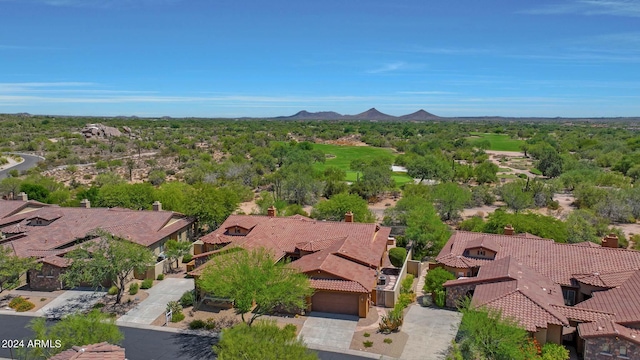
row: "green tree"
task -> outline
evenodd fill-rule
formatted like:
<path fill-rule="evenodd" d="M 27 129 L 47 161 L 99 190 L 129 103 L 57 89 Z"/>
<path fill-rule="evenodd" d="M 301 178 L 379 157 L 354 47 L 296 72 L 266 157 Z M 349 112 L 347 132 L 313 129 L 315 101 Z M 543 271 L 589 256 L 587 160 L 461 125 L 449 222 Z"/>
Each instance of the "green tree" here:
<path fill-rule="evenodd" d="M 556 177 L 562 174 L 563 170 L 564 159 L 562 157 L 553 147 L 547 145 L 537 156 L 538 160 L 536 164 L 536 168 L 542 172 L 546 176 L 552 178 Z"/>
<path fill-rule="evenodd" d="M 247 325 L 251 325 L 260 316 L 274 312 L 276 309 L 297 310 L 305 308 L 306 304 L 305 297 L 312 295 L 313 291 L 310 287 L 309 280 L 305 275 L 296 271 L 283 262 L 276 262 L 268 250 L 260 248 L 250 251 L 243 250 L 228 252 L 212 258 L 198 281 L 198 286 L 204 291 L 217 297 L 233 299 L 236 312 L 240 314 L 245 322 L 245 314 L 252 312 Z"/>
<path fill-rule="evenodd" d="M 154 189 L 152 185 L 148 183 L 129 184 L 124 183 L 120 184 L 106 185 L 100 188 L 97 198 L 97 206 L 106 207 L 120 207 L 139 210 L 150 208 L 154 200 Z"/>
<path fill-rule="evenodd" d="M 321 201 L 315 205 L 311 212 L 311 217 L 322 220 L 341 221 L 345 218 L 345 214 L 350 211 L 354 214 L 354 221 L 359 222 L 368 222 L 370 223 L 375 221 L 375 217 L 368 208 L 366 201 L 354 194 L 341 193 L 334 196 L 328 200 Z"/>
<path fill-rule="evenodd" d="M 390 249 L 388 253 L 389 259 L 392 265 L 396 267 L 401 268 L 403 265 L 407 255 L 407 252 L 405 248 L 400 247 L 397 247 Z"/>
<path fill-rule="evenodd" d="M 600 237 L 606 234 L 608 230 L 606 221 L 595 216 L 590 210 L 578 209 L 571 212 L 567 218 L 566 222 L 567 232 L 567 242 L 574 243 L 589 241 L 596 243 L 599 243 Z"/>
<path fill-rule="evenodd" d="M 526 184 L 522 181 L 514 181 L 516 182 L 507 183 L 500 187 L 498 191 L 503 201 L 506 203 L 507 207 L 511 209 L 516 213 L 533 205 L 533 199 L 531 193 L 525 190 Z"/>
<path fill-rule="evenodd" d="M 474 170 L 475 174 L 476 181 L 480 184 L 497 182 L 498 178 L 497 179 L 497 174 L 499 167 L 495 164 L 488 160 L 483 161 L 483 162 L 476 166 Z"/>
<path fill-rule="evenodd" d="M 434 293 L 437 291 L 443 291 L 444 289 L 443 285 L 446 281 L 455 279 L 455 276 L 451 273 L 443 268 L 439 267 L 434 269 L 427 272 L 423 289 L 427 293 Z"/>
<path fill-rule="evenodd" d="M 78 249 L 71 251 L 67 257 L 73 260 L 67 271 L 60 275 L 60 280 L 66 285 L 72 287 L 77 286 L 82 283 L 88 283 L 97 288 L 101 287 L 103 283 L 108 282 L 113 284 L 118 290 L 116 297 L 116 304 L 120 303 L 127 282 L 135 271 L 145 271 L 148 266 L 154 264 L 155 260 L 154 254 L 145 247 L 117 237 L 104 231 L 99 230 L 91 236 L 96 238 L 98 242 L 88 241 Z"/>
<path fill-rule="evenodd" d="M 86 314 L 78 313 L 67 316 L 53 325 L 47 326 L 45 318 L 37 318 L 31 321 L 28 326 L 34 333 L 33 339 L 50 339 L 53 341 L 60 341 L 60 347 L 31 347 L 22 358 L 31 359 L 47 359 L 52 357 L 57 354 L 76 346 L 88 345 L 103 342 L 107 342 L 113 344 L 118 344 L 122 341 L 124 337 L 115 323 L 115 318 L 109 316 L 96 310 L 94 310 Z"/>
<path fill-rule="evenodd" d="M 442 220 L 448 220 L 457 219 L 460 213 L 469 202 L 471 198 L 471 192 L 466 188 L 461 187 L 455 183 L 443 183 L 434 186 L 434 194 L 433 198 L 435 203 L 436 208 Z"/>
<path fill-rule="evenodd" d="M 48 197 L 51 192 L 44 186 L 39 184 L 35 184 L 24 182 L 20 186 L 20 191 L 27 194 L 29 199 L 41 202 L 47 202 Z"/>
<path fill-rule="evenodd" d="M 190 253 L 192 245 L 189 241 L 179 241 L 171 239 L 165 243 L 165 250 L 164 252 L 168 260 L 169 260 L 170 268 L 173 269 L 173 264 L 178 262 L 179 259 L 183 256 Z"/>
<path fill-rule="evenodd" d="M 22 180 L 15 177 L 9 177 L 0 181 L 0 192 L 2 195 L 6 195 L 13 194 L 15 197 L 18 193 L 22 182 Z"/>
<path fill-rule="evenodd" d="M 346 176 L 346 172 L 338 167 L 332 166 L 328 166 L 323 172 L 323 179 L 325 183 L 324 192 L 324 197 L 330 198 L 334 195 L 341 193 L 346 192 L 349 186 L 345 182 Z"/>
<path fill-rule="evenodd" d="M 515 322 L 508 319 L 503 319 L 500 313 L 492 310 L 478 309 L 474 309 L 467 307 L 461 309 L 463 316 L 460 326 L 460 331 L 463 338 L 463 345 L 466 341 L 467 345 L 461 347 L 472 354 L 464 354 L 466 358 L 482 358 L 498 360 L 524 360 L 535 359 L 537 356 L 537 351 L 533 345 L 530 336 L 526 330 L 518 326 Z"/>
<path fill-rule="evenodd" d="M 232 187 L 224 187 L 218 188 L 211 184 L 203 183 L 199 183 L 188 189 L 186 199 L 190 199 L 185 204 L 184 214 L 196 217 L 201 231 L 213 231 L 237 208 L 240 201 L 240 195 L 238 191 Z"/>
<path fill-rule="evenodd" d="M 441 221 L 432 204 L 424 201 L 409 211 L 407 218 L 407 227 L 405 233 L 405 237 L 409 240 L 414 242 L 414 248 L 413 258 L 419 260 L 428 255 L 436 255 L 442 248 L 450 236 L 450 232 L 448 226 Z"/>
<path fill-rule="evenodd" d="M 221 340 L 214 346 L 214 350 L 219 360 L 255 359 L 272 360 L 311 360 L 318 359 L 317 354 L 307 349 L 302 339 L 297 338 L 295 325 L 290 324 L 281 329 L 274 321 L 260 321 L 252 326 L 242 324 L 223 330 Z"/>
<path fill-rule="evenodd" d="M 11 289 L 19 285 L 20 277 L 22 274 L 31 269 L 38 269 L 41 265 L 33 258 L 22 258 L 14 255 L 10 247 L 2 246 L 0 244 L 0 293 L 5 290 Z"/>

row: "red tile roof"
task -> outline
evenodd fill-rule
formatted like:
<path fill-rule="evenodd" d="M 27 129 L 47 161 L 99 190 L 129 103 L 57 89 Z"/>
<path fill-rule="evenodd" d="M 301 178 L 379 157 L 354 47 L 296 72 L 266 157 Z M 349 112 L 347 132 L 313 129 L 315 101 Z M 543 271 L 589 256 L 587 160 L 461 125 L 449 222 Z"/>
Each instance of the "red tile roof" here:
<path fill-rule="evenodd" d="M 582 323 L 578 325 L 578 331 L 580 336 L 584 338 L 601 337 L 621 337 L 636 344 L 640 344 L 640 330 L 626 327 L 615 322 L 615 321 L 608 319 L 602 319 L 595 322 Z"/>
<path fill-rule="evenodd" d="M 640 251 L 595 246 L 590 243 L 562 244 L 548 240 L 514 236 L 483 234 L 458 231 L 450 239 L 438 256 L 437 261 L 451 267 L 462 268 L 480 267 L 477 277 L 452 280 L 445 283 L 446 288 L 468 284 L 476 284 L 472 302 L 472 306 L 485 306 L 501 310 L 503 316 L 514 318 L 530 331 L 545 327 L 549 324 L 567 325 L 569 320 L 582 323 L 578 326 L 580 336 L 622 336 L 640 345 L 640 330 L 630 328 L 624 325 L 637 325 L 640 320 Z M 578 283 L 607 289 L 602 291 L 594 291 L 591 298 L 572 307 L 564 305 L 560 285 L 575 287 Z M 499 247 L 494 261 L 463 256 L 465 249 L 493 240 Z"/>
<path fill-rule="evenodd" d="M 112 345 L 106 342 L 82 346 L 75 346 L 68 350 L 62 352 L 50 358 L 50 360 L 125 360 L 125 349 L 115 345 Z"/>
<path fill-rule="evenodd" d="M 215 244 L 230 242 L 236 243 L 245 248 L 267 247 L 273 250 L 282 257 L 287 253 L 294 253 L 298 244 L 302 242 L 323 244 L 325 247 L 328 239 L 350 238 L 339 251 L 346 257 L 374 266 L 378 266 L 381 258 L 380 254 L 386 250 L 386 244 L 391 228 L 380 228 L 375 224 L 320 221 L 298 215 L 289 217 L 275 217 L 248 215 L 230 215 L 219 228 L 201 238 L 204 243 Z M 238 226 L 251 231 L 245 236 L 228 236 L 227 229 Z"/>
<path fill-rule="evenodd" d="M 52 265 L 60 268 L 64 268 L 70 265 L 71 264 L 71 260 L 66 258 L 63 258 L 58 256 L 52 255 L 53 256 L 48 256 L 40 260 L 43 264 L 44 263 Z"/>
<path fill-rule="evenodd" d="M 605 291 L 594 292 L 592 298 L 580 303 L 575 306 L 576 308 L 608 312 L 614 314 L 616 323 L 635 323 L 640 322 L 640 271 L 636 271 L 619 287 Z"/>
<path fill-rule="evenodd" d="M 467 268 L 488 264 L 493 261 L 464 256 L 465 249 L 469 247 L 468 243 L 477 242 L 479 237 L 484 237 L 484 241 L 493 241 L 501 247 L 496 254 L 495 260 L 509 256 L 516 258 L 539 273 L 551 279 L 556 283 L 565 286 L 571 286 L 575 274 L 610 274 L 640 269 L 640 252 L 636 251 L 616 248 L 581 246 L 570 244 L 557 243 L 551 240 L 531 238 L 527 237 L 490 234 L 484 234 L 462 231 L 457 231 L 452 236 L 435 260 L 450 267 Z M 620 285 L 616 281 L 623 280 L 623 277 L 613 275 L 609 276 L 605 275 L 612 286 Z"/>
<path fill-rule="evenodd" d="M 0 241 L 11 245 L 19 257 L 40 256 L 41 252 L 61 249 L 80 239 L 86 238 L 95 230 L 100 228 L 113 234 L 144 246 L 149 246 L 192 224 L 194 220 L 183 215 L 169 211 L 141 211 L 113 208 L 69 208 L 53 206 L 39 208 L 28 212 L 19 212 L 0 219 L 0 231 L 12 231 L 19 227 L 28 229 L 22 237 L 10 238 Z M 27 225 L 32 218 L 40 218 L 53 220 L 50 224 L 39 226 Z M 14 209 L 14 201 L 1 201 L 0 206 L 0 213 L 8 213 L 1 208 Z"/>
<path fill-rule="evenodd" d="M 296 254 L 300 250 L 313 253 L 301 257 L 290 265 L 299 271 L 308 274 L 317 285 L 331 288 L 326 290 L 335 290 L 339 288 L 350 289 L 339 291 L 360 292 L 370 292 L 376 285 L 376 270 L 380 265 L 386 250 L 391 229 L 373 224 L 324 221 L 319 221 L 298 215 L 289 217 L 278 217 L 239 215 L 231 215 L 218 229 L 200 239 L 205 243 L 212 244 L 230 243 L 230 246 L 239 246 L 246 249 L 264 247 L 274 252 L 276 261 L 288 254 Z M 227 230 L 236 226 L 250 230 L 246 235 L 229 235 Z M 333 282 L 323 279 L 314 278 L 313 274 L 319 272 L 330 274 L 338 279 Z M 192 273 L 199 272 L 199 268 Z"/>
<path fill-rule="evenodd" d="M 311 287 L 317 290 L 341 291 L 345 292 L 366 293 L 370 292 L 366 288 L 362 287 L 358 282 L 352 281 L 332 279 L 310 279 Z"/>

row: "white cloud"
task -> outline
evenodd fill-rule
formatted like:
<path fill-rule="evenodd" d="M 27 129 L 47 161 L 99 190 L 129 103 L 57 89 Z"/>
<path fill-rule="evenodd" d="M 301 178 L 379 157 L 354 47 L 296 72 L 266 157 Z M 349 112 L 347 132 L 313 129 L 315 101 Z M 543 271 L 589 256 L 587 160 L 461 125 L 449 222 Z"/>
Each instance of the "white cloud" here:
<path fill-rule="evenodd" d="M 403 69 L 407 67 L 407 64 L 404 62 L 395 62 L 393 63 L 389 63 L 382 66 L 378 68 L 366 71 L 368 72 L 366 73 L 373 74 L 392 72 Z"/>
<path fill-rule="evenodd" d="M 636 0 L 574 0 L 574 1 L 543 6 L 522 11 L 520 13 L 539 15 L 579 14 L 584 15 L 606 15 L 630 17 L 640 17 L 640 1 Z"/>

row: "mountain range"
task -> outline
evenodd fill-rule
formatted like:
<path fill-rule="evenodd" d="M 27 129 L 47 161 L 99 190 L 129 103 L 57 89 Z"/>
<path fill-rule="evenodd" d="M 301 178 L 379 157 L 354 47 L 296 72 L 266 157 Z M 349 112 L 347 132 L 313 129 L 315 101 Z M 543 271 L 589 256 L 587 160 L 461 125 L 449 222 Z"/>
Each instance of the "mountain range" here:
<path fill-rule="evenodd" d="M 311 112 L 304 110 L 300 111 L 294 115 L 277 117 L 277 119 L 294 120 L 366 120 L 389 121 L 397 120 L 398 121 L 420 121 L 441 119 L 441 118 L 422 109 L 410 114 L 399 116 L 394 116 L 383 113 L 374 108 L 372 108 L 364 112 L 354 115 L 343 115 L 333 111 Z"/>

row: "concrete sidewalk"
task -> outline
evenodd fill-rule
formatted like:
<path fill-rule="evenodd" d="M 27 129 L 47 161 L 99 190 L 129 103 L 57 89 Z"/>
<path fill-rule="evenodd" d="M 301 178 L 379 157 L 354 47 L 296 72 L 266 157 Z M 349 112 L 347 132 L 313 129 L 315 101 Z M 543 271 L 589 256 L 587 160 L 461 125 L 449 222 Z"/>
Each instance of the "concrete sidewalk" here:
<path fill-rule="evenodd" d="M 149 325 L 153 323 L 159 316 L 165 313 L 166 309 L 167 303 L 171 301 L 178 301 L 185 292 L 194 289 L 194 283 L 193 279 L 165 278 L 165 280 L 159 282 L 150 289 L 146 290 L 149 296 L 135 307 L 117 320 L 117 324 L 131 323 Z"/>
<path fill-rule="evenodd" d="M 35 312 L 35 316 L 44 316 L 48 318 L 61 318 L 62 316 L 90 309 L 93 305 L 105 295 L 105 291 L 95 291 L 92 289 L 76 289 L 72 290 L 68 290 L 61 294 L 49 303 L 45 305 L 40 309 Z"/>

